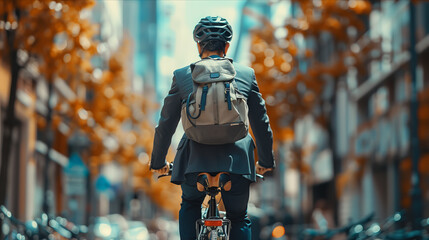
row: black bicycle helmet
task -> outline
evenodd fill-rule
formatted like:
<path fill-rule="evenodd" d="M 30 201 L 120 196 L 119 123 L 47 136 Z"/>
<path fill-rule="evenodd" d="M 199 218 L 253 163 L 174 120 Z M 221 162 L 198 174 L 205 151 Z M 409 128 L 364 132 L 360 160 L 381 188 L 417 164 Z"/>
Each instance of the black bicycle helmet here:
<path fill-rule="evenodd" d="M 201 19 L 194 29 L 193 34 L 194 39 L 197 43 L 202 42 L 209 40 L 218 40 L 222 41 L 227 42 L 231 41 L 233 33 L 231 25 L 229 24 L 227 20 L 221 17 L 216 16 L 216 17 L 207 16 L 207 17 Z"/>

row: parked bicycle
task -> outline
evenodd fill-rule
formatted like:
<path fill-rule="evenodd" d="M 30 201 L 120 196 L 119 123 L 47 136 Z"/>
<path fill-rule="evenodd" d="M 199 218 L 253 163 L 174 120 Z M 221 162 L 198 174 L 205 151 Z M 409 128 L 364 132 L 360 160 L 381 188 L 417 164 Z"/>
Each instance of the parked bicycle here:
<path fill-rule="evenodd" d="M 375 214 L 371 214 L 360 220 L 340 228 L 323 231 L 316 229 L 306 229 L 301 232 L 300 239 L 304 240 L 319 239 L 330 239 L 339 234 L 346 234 L 348 240 L 379 240 L 383 239 L 388 240 L 429 240 L 429 235 L 427 229 L 429 226 L 429 218 L 421 220 L 421 225 L 422 229 L 416 230 L 412 230 L 406 226 L 407 221 L 406 220 L 405 211 L 399 211 L 401 212 L 396 212 L 381 223 L 377 222 L 373 222 L 370 224 Z M 397 228 L 401 224 L 400 228 L 395 230 L 395 225 Z"/>
<path fill-rule="evenodd" d="M 411 230 L 411 226 L 407 226 L 407 221 L 405 211 L 401 211 L 395 213 L 391 216 L 385 220 L 383 224 L 380 224 L 376 222 L 372 223 L 363 233 L 358 239 L 359 240 L 385 239 L 388 240 L 428 240 L 429 236 L 427 230 L 425 229 L 429 220 L 424 218 L 421 222 L 421 229 L 415 230 Z"/>
<path fill-rule="evenodd" d="M 10 211 L 4 206 L 0 206 L 0 217 L 2 225 L 1 228 L 4 239 L 19 239 L 17 240 L 32 239 L 36 240 L 45 239 L 86 239 L 82 236 L 87 232 L 87 228 L 83 226 L 78 227 L 70 222 L 66 219 L 61 217 L 51 218 L 44 212 L 39 218 L 25 222 L 25 223 L 14 217 Z"/>
<path fill-rule="evenodd" d="M 335 236 L 341 234 L 347 234 L 347 239 L 352 240 L 357 239 L 364 230 L 364 226 L 370 222 L 373 218 L 375 214 L 371 213 L 365 217 L 355 222 L 349 224 L 340 228 L 330 229 L 323 231 L 319 229 L 312 229 L 308 228 L 303 230 L 299 235 L 299 239 L 304 240 L 323 239 L 327 239 L 325 240 L 331 239 Z"/>
<path fill-rule="evenodd" d="M 385 220 L 382 223 L 376 222 L 371 223 L 368 228 L 364 229 L 357 235 L 355 239 L 357 240 L 376 239 L 380 239 L 384 237 L 384 235 L 391 231 L 395 225 L 397 225 L 401 222 L 405 221 L 405 214 L 404 210 L 399 212 L 395 212 L 392 216 L 390 216 Z"/>
<path fill-rule="evenodd" d="M 427 218 L 421 220 L 420 225 L 421 229 L 415 230 L 411 230 L 405 227 L 399 229 L 392 232 L 386 232 L 382 237 L 387 240 L 429 240 L 429 235 L 428 231 L 429 225 L 429 218 Z"/>

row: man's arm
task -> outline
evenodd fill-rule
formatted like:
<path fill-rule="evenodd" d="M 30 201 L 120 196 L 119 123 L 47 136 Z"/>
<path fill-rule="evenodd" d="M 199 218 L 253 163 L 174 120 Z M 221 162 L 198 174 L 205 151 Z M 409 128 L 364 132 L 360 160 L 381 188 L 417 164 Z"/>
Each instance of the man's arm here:
<path fill-rule="evenodd" d="M 256 141 L 258 157 L 258 167 L 267 168 L 274 168 L 275 164 L 273 150 L 273 137 L 265 105 L 265 102 L 259 90 L 253 70 L 252 71 L 252 86 L 248 98 L 249 114 L 248 114 L 251 127 Z"/>
<path fill-rule="evenodd" d="M 169 147 L 171 143 L 171 139 L 177 127 L 177 125 L 180 119 L 181 101 L 177 86 L 175 77 L 173 77 L 173 81 L 169 92 L 167 96 L 165 97 L 163 106 L 161 112 L 159 122 L 155 129 L 155 133 L 153 145 L 153 149 L 151 159 L 150 168 L 155 170 L 162 169 L 167 163 L 165 158 L 167 154 Z"/>

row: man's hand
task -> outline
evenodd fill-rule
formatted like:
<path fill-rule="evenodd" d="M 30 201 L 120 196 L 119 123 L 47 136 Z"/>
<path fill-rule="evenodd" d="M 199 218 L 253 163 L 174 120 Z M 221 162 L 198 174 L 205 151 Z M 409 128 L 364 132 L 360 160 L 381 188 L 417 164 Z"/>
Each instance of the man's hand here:
<path fill-rule="evenodd" d="M 262 175 L 264 175 L 266 172 L 271 171 L 274 169 L 272 168 L 267 168 L 260 166 L 258 162 L 256 164 L 256 173 Z"/>
<path fill-rule="evenodd" d="M 168 174 L 168 173 L 170 169 L 170 164 L 167 163 L 163 168 L 159 169 L 151 169 L 152 172 L 155 172 L 161 175 L 165 175 Z"/>

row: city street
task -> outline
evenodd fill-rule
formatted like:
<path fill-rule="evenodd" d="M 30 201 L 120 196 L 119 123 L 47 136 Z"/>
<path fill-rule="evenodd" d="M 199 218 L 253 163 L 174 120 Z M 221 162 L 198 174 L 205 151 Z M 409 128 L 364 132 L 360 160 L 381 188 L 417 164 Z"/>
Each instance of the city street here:
<path fill-rule="evenodd" d="M 370 239 L 429 239 L 429 1 L 421 0 L 90 0 L 4 0 L 0 5 L 0 239 L 114 239 L 169 240 L 183 239 L 186 224 L 201 239 L 226 239 L 236 231 L 250 228 L 251 240 Z M 202 177 L 198 175 L 198 163 L 212 170 Z M 187 211 L 191 208 L 198 212 L 198 222 Z M 205 113 L 215 119 L 212 125 L 207 124 Z M 215 135 L 223 136 L 228 142 L 216 142 Z M 239 127 L 247 131 L 235 140 Z M 231 109 L 239 116 L 232 120 Z M 204 29 L 206 21 L 214 26 Z M 204 59 L 214 61 L 204 66 Z M 263 178 L 256 175 L 264 170 Z"/>

